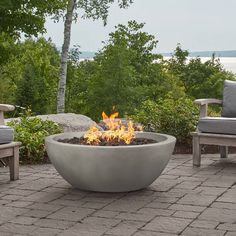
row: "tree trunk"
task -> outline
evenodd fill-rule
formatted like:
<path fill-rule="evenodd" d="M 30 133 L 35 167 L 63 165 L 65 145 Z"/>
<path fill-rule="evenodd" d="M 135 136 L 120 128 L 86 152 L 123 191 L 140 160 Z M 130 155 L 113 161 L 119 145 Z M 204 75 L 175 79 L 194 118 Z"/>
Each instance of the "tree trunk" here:
<path fill-rule="evenodd" d="M 76 1 L 77 0 L 68 0 L 67 12 L 66 13 L 64 27 L 64 40 L 62 48 L 61 57 L 60 76 L 58 87 L 57 102 L 57 113 L 64 113 L 65 109 L 65 95 L 66 87 L 67 69 L 68 53 L 70 44 L 71 28 L 73 17 L 73 12 L 75 7 Z"/>

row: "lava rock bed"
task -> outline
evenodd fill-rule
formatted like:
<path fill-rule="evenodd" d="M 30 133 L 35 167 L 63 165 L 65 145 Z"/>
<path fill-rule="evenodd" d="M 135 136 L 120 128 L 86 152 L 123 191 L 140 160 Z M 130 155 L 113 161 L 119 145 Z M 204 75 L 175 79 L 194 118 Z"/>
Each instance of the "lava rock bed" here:
<path fill-rule="evenodd" d="M 159 143 L 156 140 L 144 138 L 135 138 L 130 142 L 132 143 L 126 144 L 124 141 L 116 139 L 109 141 L 109 142 L 105 139 L 100 139 L 100 142 L 97 144 L 91 144 L 87 143 L 87 138 L 81 137 L 72 137 L 74 138 L 66 139 L 62 139 L 56 140 L 59 142 L 71 144 L 80 145 L 86 145 L 93 146 L 91 145 L 102 146 L 125 146 L 142 145 L 155 143 Z"/>

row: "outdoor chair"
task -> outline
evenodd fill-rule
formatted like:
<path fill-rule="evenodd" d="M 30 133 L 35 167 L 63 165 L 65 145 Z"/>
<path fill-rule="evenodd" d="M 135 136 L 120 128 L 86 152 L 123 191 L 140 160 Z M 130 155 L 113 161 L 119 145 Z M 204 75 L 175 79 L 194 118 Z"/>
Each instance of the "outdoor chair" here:
<path fill-rule="evenodd" d="M 193 142 L 193 166 L 201 166 L 201 145 L 219 145 L 221 158 L 227 158 L 228 154 L 228 146 L 236 146 L 236 82 L 234 81 L 224 80 L 223 100 L 213 99 L 199 99 L 195 100 L 196 104 L 200 105 L 200 117 L 197 128 L 196 132 L 192 132 Z M 222 117 L 208 117 L 207 109 L 209 104 L 217 104 L 222 105 Z"/>
<path fill-rule="evenodd" d="M 22 144 L 19 142 L 15 142 L 13 141 L 14 137 L 14 131 L 13 129 L 9 127 L 4 125 L 4 112 L 9 111 L 11 111 L 15 109 L 15 107 L 11 105 L 1 104 L 0 105 L 0 159 L 1 163 L 5 165 L 5 164 L 2 159 L 3 158 L 7 158 L 8 160 L 10 172 L 10 180 L 15 180 L 19 179 L 19 146 Z"/>

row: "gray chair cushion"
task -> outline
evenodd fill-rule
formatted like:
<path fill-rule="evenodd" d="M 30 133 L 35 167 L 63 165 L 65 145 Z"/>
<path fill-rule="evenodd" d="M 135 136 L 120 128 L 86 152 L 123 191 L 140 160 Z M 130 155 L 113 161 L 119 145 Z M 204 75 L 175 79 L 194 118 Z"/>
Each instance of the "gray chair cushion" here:
<path fill-rule="evenodd" d="M 204 117 L 199 120 L 198 126 L 198 130 L 202 132 L 209 133 L 228 134 L 236 134 L 236 118 L 222 117 Z"/>
<path fill-rule="evenodd" d="M 14 139 L 14 130 L 10 127 L 2 125 L 0 125 L 0 144 L 9 143 L 13 141 Z"/>
<path fill-rule="evenodd" d="M 223 99 L 223 104 L 222 117 L 236 117 L 236 82 L 234 81 L 225 80 L 224 82 Z"/>

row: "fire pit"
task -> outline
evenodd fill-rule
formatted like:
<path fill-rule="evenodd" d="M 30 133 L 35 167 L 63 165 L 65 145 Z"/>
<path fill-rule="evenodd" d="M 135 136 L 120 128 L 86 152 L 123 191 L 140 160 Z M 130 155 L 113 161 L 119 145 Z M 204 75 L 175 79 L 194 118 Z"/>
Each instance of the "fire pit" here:
<path fill-rule="evenodd" d="M 116 131 L 120 136 L 116 136 L 110 131 L 100 131 L 91 127 L 90 132 L 73 132 L 53 135 L 46 138 L 46 150 L 51 161 L 61 176 L 73 186 L 80 189 L 103 192 L 121 192 L 132 191 L 144 188 L 151 184 L 162 172 L 166 166 L 170 158 L 174 148 L 176 140 L 173 136 L 162 134 L 147 132 L 135 132 L 131 123 L 129 123 L 126 131 L 123 126 L 118 128 L 124 129 L 124 132 Z M 82 141 L 78 145 L 67 142 L 73 139 L 77 139 Z M 141 145 L 136 145 L 136 140 L 142 140 Z M 114 125 L 110 118 L 106 122 Z M 118 139 L 120 145 L 113 141 Z M 135 145 L 131 143 L 135 140 Z M 126 139 L 121 140 L 122 136 Z M 111 133 L 113 139 L 111 139 Z M 104 140 L 106 141 L 104 145 Z"/>

